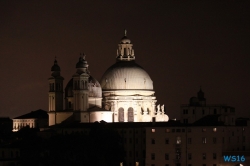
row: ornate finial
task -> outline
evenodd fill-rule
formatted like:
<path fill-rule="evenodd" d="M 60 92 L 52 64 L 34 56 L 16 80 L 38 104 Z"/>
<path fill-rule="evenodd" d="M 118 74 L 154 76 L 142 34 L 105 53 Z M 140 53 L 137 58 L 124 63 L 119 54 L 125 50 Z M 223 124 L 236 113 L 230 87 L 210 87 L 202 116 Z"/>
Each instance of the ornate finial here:
<path fill-rule="evenodd" d="M 86 55 L 83 53 L 82 56 L 85 61 L 85 59 Z"/>
<path fill-rule="evenodd" d="M 124 32 L 124 36 L 127 36 L 127 30 L 125 28 Z"/>
<path fill-rule="evenodd" d="M 55 56 L 54 64 L 57 64 L 57 57 Z"/>

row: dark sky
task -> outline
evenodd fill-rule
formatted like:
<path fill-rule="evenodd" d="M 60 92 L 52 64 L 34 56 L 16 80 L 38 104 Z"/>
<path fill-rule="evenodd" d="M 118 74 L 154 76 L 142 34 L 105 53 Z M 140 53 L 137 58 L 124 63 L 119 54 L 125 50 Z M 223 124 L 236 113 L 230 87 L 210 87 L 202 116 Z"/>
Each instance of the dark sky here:
<path fill-rule="evenodd" d="M 117 45 L 123 36 L 125 27 L 128 31 L 128 36 L 134 45 L 136 60 L 149 74 L 154 83 L 155 94 L 158 100 L 157 104 L 165 104 L 167 112 L 171 119 L 179 116 L 180 104 L 187 104 L 190 97 L 195 96 L 201 85 L 209 104 L 225 104 L 235 107 L 239 117 L 245 115 L 250 116 L 250 31 L 249 1 L 240 0 L 234 1 L 182 1 L 160 0 L 156 1 L 150 0 L 124 0 L 92 1 L 74 0 L 12 1 L 0 0 L 0 73 L 1 77 L 0 86 L 0 116 L 8 116 L 12 118 L 34 110 L 41 109 L 48 110 L 48 79 L 50 75 L 50 69 L 56 56 L 61 69 L 62 75 L 65 79 L 64 86 L 76 71 L 75 66 L 78 60 L 80 52 L 84 52 L 89 65 L 89 69 L 92 76 L 99 80 L 106 69 L 115 62 Z"/>

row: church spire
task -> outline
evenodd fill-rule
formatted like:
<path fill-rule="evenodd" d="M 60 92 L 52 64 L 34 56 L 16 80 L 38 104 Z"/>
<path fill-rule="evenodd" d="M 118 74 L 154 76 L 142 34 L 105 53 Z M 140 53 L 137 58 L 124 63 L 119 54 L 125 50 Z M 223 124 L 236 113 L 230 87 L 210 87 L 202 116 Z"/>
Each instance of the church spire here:
<path fill-rule="evenodd" d="M 135 60 L 134 51 L 132 48 L 133 44 L 131 44 L 131 40 L 128 38 L 127 37 L 127 31 L 125 28 L 124 32 L 124 36 L 121 40 L 119 44 L 118 43 L 117 55 L 116 57 L 117 61 L 130 61 Z"/>

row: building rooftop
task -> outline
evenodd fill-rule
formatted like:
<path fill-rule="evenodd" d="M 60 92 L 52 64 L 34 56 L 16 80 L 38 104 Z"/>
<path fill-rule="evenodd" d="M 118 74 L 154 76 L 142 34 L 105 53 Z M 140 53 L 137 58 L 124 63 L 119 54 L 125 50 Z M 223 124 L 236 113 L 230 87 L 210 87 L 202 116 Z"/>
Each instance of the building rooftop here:
<path fill-rule="evenodd" d="M 14 119 L 29 119 L 34 118 L 38 119 L 39 118 L 43 119 L 48 118 L 48 115 L 46 111 L 39 109 L 40 110 L 33 111 L 29 113 L 23 115 L 13 118 Z"/>

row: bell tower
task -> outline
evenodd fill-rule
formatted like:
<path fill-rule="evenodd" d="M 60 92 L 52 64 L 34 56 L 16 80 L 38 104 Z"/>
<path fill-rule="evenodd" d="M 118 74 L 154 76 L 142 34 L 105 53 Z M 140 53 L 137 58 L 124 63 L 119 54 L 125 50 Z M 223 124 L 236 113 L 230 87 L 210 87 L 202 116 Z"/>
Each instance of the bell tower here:
<path fill-rule="evenodd" d="M 54 64 L 51 68 L 51 77 L 48 79 L 49 83 L 49 94 L 49 114 L 50 118 L 49 125 L 51 125 L 55 124 L 56 120 L 56 112 L 58 111 L 62 111 L 63 109 L 63 82 L 64 78 L 60 75 L 60 71 L 61 71 L 56 59 L 55 57 Z"/>
<path fill-rule="evenodd" d="M 87 110 L 89 107 L 88 99 L 89 97 L 88 80 L 90 76 L 89 75 L 88 64 L 86 60 L 85 59 L 85 55 L 83 54 L 81 55 L 80 53 L 80 57 L 78 62 L 76 65 L 77 72 L 73 75 L 73 85 L 74 103 L 74 108 L 75 120 L 82 122 L 88 123 L 89 121 L 89 114 L 87 111 Z"/>

